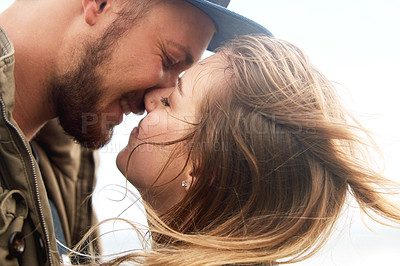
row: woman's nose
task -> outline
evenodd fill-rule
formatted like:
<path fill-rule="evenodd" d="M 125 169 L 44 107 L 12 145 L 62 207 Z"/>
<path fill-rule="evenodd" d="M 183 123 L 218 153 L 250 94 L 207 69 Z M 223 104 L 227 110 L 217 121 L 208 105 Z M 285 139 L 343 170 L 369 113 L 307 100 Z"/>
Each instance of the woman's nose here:
<path fill-rule="evenodd" d="M 155 109 L 162 104 L 160 100 L 164 97 L 168 97 L 172 92 L 174 88 L 175 87 L 170 87 L 166 88 L 155 88 L 149 89 L 146 93 L 144 97 L 144 102 L 147 113 L 149 113 Z"/>
<path fill-rule="evenodd" d="M 178 81 L 179 76 L 179 72 L 175 70 L 172 70 L 168 71 L 164 71 L 161 79 L 157 86 L 148 90 L 145 95 L 144 100 L 145 107 L 147 112 L 149 112 L 153 110 L 161 103 L 160 99 L 162 98 L 160 97 L 167 97 L 169 96 L 176 85 Z"/>

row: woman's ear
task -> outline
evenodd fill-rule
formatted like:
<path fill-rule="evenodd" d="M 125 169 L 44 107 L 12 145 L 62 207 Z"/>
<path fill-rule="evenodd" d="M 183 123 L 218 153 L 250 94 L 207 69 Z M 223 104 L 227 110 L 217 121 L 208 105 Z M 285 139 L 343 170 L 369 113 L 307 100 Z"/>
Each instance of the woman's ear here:
<path fill-rule="evenodd" d="M 82 3 L 84 11 L 84 16 L 86 23 L 92 26 L 97 23 L 102 14 L 106 12 L 107 10 L 111 8 L 111 4 L 112 0 L 82 0 Z"/>
<path fill-rule="evenodd" d="M 187 174 L 185 179 L 182 181 L 182 185 L 186 191 L 188 191 L 192 185 L 196 180 L 194 176 L 193 178 L 193 173 L 191 172 Z"/>

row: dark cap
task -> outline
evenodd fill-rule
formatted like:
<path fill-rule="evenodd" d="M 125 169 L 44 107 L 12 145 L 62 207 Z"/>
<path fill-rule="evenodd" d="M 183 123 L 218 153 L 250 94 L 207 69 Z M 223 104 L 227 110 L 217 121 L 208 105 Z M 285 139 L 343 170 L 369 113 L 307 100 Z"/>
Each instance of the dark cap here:
<path fill-rule="evenodd" d="M 231 11 L 226 8 L 231 0 L 184 0 L 193 5 L 209 16 L 213 21 L 215 25 L 217 30 L 210 43 L 207 50 L 213 51 L 228 41 L 231 40 L 237 36 L 248 34 L 265 34 L 263 35 L 273 36 L 272 33 L 262 26 L 251 20 L 247 18 L 235 13 Z"/>

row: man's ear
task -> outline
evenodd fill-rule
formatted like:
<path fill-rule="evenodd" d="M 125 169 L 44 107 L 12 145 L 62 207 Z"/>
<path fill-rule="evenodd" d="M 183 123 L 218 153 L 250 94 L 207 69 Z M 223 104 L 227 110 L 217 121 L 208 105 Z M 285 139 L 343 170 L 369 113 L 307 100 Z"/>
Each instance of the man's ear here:
<path fill-rule="evenodd" d="M 86 23 L 92 26 L 92 25 L 96 24 L 102 14 L 109 10 L 111 8 L 111 4 L 112 0 L 82 0 L 82 3 L 84 11 L 84 16 Z"/>

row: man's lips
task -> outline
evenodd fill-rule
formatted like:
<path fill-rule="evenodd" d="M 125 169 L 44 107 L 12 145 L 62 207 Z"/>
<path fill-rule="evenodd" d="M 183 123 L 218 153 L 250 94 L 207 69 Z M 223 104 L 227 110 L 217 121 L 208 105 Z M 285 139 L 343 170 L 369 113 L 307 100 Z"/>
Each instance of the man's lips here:
<path fill-rule="evenodd" d="M 131 113 L 132 111 L 130 106 L 127 100 L 128 99 L 122 98 L 121 98 L 120 102 L 121 108 L 124 114 L 127 115 Z"/>
<path fill-rule="evenodd" d="M 143 92 L 141 96 L 138 92 L 132 92 L 123 96 L 120 101 L 120 105 L 122 110 L 125 115 L 127 115 L 132 112 L 136 114 L 143 114 L 144 110 L 145 110 L 143 100 Z"/>

